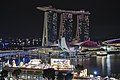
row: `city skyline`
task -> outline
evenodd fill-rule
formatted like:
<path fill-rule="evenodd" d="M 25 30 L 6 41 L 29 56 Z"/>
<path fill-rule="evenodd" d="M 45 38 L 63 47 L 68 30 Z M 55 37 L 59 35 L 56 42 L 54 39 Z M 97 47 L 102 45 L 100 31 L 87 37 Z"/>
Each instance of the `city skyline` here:
<path fill-rule="evenodd" d="M 108 1 L 109 2 L 102 0 L 97 2 L 92 0 L 92 1 L 83 0 L 79 1 L 80 0 L 75 1 L 69 0 L 69 3 L 68 0 L 62 1 L 63 0 L 58 1 L 52 0 L 39 0 L 33 1 L 29 0 L 23 1 L 25 0 L 20 0 L 16 1 L 14 0 L 12 1 L 3 1 L 0 10 L 1 8 L 0 18 L 1 16 L 0 22 L 1 20 L 0 28 L 1 26 L 0 32 L 0 36 L 3 37 L 41 37 L 42 39 L 43 16 L 44 12 L 39 12 L 36 8 L 37 6 L 41 6 L 45 5 L 46 6 L 51 5 L 55 7 L 56 8 L 64 9 L 79 10 L 83 9 L 88 11 L 91 13 L 90 16 L 90 36 L 92 40 L 101 40 L 115 38 L 119 38 L 120 31 L 120 25 L 119 21 L 120 15 L 119 17 L 120 11 L 119 13 L 120 8 L 117 3 L 118 2 Z M 63 5 L 62 3 L 63 1 Z"/>

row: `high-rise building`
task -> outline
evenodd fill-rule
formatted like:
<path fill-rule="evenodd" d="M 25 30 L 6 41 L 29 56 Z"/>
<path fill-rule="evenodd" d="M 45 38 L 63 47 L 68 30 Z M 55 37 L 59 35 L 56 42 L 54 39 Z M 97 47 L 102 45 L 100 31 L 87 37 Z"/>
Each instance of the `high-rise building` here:
<path fill-rule="evenodd" d="M 83 11 L 85 13 L 77 15 L 77 22 L 76 35 L 76 39 L 80 41 L 84 41 L 89 39 L 90 38 L 89 33 L 89 13 L 85 14 L 87 12 Z"/>
<path fill-rule="evenodd" d="M 67 42 L 71 42 L 73 38 L 73 31 L 72 33 L 73 27 L 73 23 L 72 14 L 68 13 L 62 13 L 60 19 L 61 19 L 60 22 L 59 37 L 59 38 L 64 37 L 65 37 L 65 38 Z"/>
<path fill-rule="evenodd" d="M 47 16 L 48 20 L 47 22 L 48 30 L 48 34 L 49 32 L 48 37 L 48 45 L 50 45 L 57 41 L 57 13 L 50 11 L 49 11 Z"/>
<path fill-rule="evenodd" d="M 57 13 L 50 11 L 48 11 L 44 13 L 44 21 L 43 34 L 42 42 L 42 46 L 48 46 L 52 44 L 56 41 L 57 41 L 57 34 L 58 36 L 57 31 Z"/>
<path fill-rule="evenodd" d="M 89 39 L 89 14 L 91 14 L 87 11 L 81 10 L 82 11 L 77 11 L 65 10 L 57 9 L 50 7 L 37 7 L 37 9 L 44 11 L 44 24 L 43 31 L 42 46 L 47 46 L 52 44 L 58 40 L 58 38 L 61 39 L 63 37 L 65 37 L 65 40 L 68 42 L 70 42 L 75 38 L 80 41 L 84 41 Z M 59 15 L 57 14 L 60 14 L 60 20 L 58 20 Z M 60 25 L 57 24 L 59 21 Z M 75 23 L 74 20 L 75 18 L 76 18 Z M 72 17 L 76 17 L 74 18 Z M 59 31 L 58 29 L 59 27 Z"/>

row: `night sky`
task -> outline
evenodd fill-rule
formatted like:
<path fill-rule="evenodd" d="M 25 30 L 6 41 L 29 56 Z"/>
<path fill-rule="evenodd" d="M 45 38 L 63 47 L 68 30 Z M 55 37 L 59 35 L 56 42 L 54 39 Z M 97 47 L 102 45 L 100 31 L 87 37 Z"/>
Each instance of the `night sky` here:
<path fill-rule="evenodd" d="M 2 0 L 0 3 L 0 37 L 14 37 L 12 38 L 21 37 L 41 37 L 42 30 L 43 24 L 43 12 L 40 11 L 35 8 L 38 6 L 42 6 L 53 5 L 55 8 L 76 10 L 80 10 L 82 9 L 87 10 L 91 13 L 90 18 L 90 36 L 92 40 L 103 40 L 115 38 L 119 38 L 120 36 L 120 9 L 119 2 L 116 1 L 118 0 L 109 1 L 111 0 Z"/>

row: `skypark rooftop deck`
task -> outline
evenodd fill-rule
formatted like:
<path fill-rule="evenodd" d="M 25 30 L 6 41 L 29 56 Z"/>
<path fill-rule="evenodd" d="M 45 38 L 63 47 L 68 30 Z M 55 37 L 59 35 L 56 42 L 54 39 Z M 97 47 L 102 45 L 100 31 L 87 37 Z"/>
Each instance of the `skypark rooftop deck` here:
<path fill-rule="evenodd" d="M 43 6 L 44 7 L 38 7 L 36 8 L 42 11 L 53 11 L 59 13 L 65 13 L 78 14 L 91 14 L 87 11 L 82 10 L 78 11 L 68 10 L 56 9 L 51 7 L 47 7 Z"/>

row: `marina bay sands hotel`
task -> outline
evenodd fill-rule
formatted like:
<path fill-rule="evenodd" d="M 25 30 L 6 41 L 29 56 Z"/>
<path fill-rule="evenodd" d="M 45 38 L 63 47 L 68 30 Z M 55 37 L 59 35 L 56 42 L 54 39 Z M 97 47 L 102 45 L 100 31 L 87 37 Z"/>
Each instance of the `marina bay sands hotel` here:
<path fill-rule="evenodd" d="M 63 38 L 61 37 L 65 37 L 66 42 L 72 42 L 74 40 L 80 41 L 78 42 L 84 41 L 89 39 L 89 17 L 90 13 L 87 11 L 82 10 L 78 11 L 64 10 L 52 8 L 51 6 L 49 7 L 38 7 L 36 8 L 42 11 L 44 11 L 44 22 L 43 31 L 42 46 L 48 46 L 55 43 L 57 40 Z"/>

